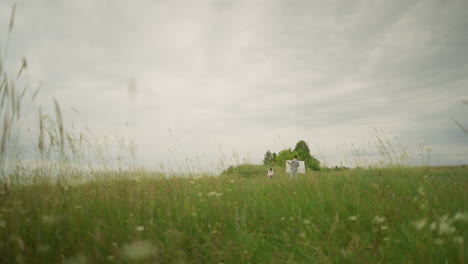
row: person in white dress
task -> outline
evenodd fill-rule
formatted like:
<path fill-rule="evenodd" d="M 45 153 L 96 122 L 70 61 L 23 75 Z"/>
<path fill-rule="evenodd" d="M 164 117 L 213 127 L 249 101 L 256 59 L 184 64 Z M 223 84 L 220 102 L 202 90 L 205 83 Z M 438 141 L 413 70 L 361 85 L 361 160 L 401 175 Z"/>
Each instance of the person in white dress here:
<path fill-rule="evenodd" d="M 298 169 L 300 165 L 299 161 L 297 160 L 297 156 L 294 156 L 294 159 L 290 162 L 287 163 L 291 166 L 290 171 L 290 177 L 291 181 L 292 179 L 296 180 L 297 179 L 297 175 Z"/>
<path fill-rule="evenodd" d="M 271 168 L 270 168 L 267 173 L 267 179 L 273 179 L 274 173 L 273 169 Z"/>

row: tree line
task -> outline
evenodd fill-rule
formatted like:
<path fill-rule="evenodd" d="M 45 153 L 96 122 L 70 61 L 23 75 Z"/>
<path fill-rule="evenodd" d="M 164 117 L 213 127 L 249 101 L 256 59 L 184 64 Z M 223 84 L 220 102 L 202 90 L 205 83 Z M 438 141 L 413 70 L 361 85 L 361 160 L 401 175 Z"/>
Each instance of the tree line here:
<path fill-rule="evenodd" d="M 305 167 L 314 170 L 320 170 L 320 161 L 318 160 L 310 154 L 310 148 L 304 140 L 301 140 L 296 143 L 295 149 L 288 148 L 281 151 L 277 154 L 269 150 L 264 154 L 263 164 L 269 166 L 283 166 L 286 164 L 286 160 L 292 160 L 296 155 L 299 160 L 305 161 Z"/>

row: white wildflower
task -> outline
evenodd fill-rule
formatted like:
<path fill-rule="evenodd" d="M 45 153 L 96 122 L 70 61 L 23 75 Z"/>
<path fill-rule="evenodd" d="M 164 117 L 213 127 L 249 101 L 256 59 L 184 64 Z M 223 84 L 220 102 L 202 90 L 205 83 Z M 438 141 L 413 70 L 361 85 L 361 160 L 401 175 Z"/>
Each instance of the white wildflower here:
<path fill-rule="evenodd" d="M 426 226 L 427 221 L 428 220 L 424 218 L 419 220 L 414 222 L 414 225 L 417 230 L 421 230 L 422 229 Z"/>
<path fill-rule="evenodd" d="M 208 193 L 207 196 L 214 196 L 218 197 L 223 195 L 223 193 L 219 192 L 219 193 L 215 191 Z"/>
<path fill-rule="evenodd" d="M 385 223 L 385 217 L 383 216 L 378 216 L 378 215 L 374 217 L 374 223 L 379 224 L 383 223 L 384 221 Z"/>
<path fill-rule="evenodd" d="M 453 221 L 468 221 L 468 213 L 457 212 L 453 217 Z"/>
<path fill-rule="evenodd" d="M 455 243 L 462 244 L 464 243 L 464 241 L 463 237 L 459 236 L 457 236 L 453 238 L 453 240 Z"/>
<path fill-rule="evenodd" d="M 451 221 L 446 220 L 442 220 L 439 222 L 439 226 L 438 233 L 441 235 L 448 234 L 446 235 L 454 233 L 456 231 L 455 226 L 454 228 L 451 224 Z"/>
<path fill-rule="evenodd" d="M 357 221 L 358 217 L 353 215 L 354 216 L 350 216 L 347 218 L 351 221 Z"/>
<path fill-rule="evenodd" d="M 145 227 L 143 226 L 139 226 L 135 228 L 136 231 L 141 232 L 145 230 Z"/>
<path fill-rule="evenodd" d="M 345 258 L 350 257 L 348 256 L 352 253 L 351 252 L 349 249 L 343 249 L 343 247 L 340 251 L 343 257 Z"/>
<path fill-rule="evenodd" d="M 156 249 L 154 245 L 149 241 L 134 241 L 134 242 L 124 245 L 122 254 L 124 258 L 128 259 L 129 260 L 135 261 L 147 259 L 151 257 L 156 253 Z"/>
<path fill-rule="evenodd" d="M 454 231 L 455 233 L 455 227 L 452 226 L 452 220 L 447 216 L 449 215 L 445 215 L 441 217 L 439 221 L 439 231 L 438 229 L 439 235 L 445 235 L 452 234 Z"/>

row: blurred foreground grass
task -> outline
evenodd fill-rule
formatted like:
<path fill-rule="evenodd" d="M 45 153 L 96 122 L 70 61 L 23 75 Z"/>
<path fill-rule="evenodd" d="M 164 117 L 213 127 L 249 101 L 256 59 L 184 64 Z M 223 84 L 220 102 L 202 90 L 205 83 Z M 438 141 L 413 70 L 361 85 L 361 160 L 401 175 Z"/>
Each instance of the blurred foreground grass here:
<path fill-rule="evenodd" d="M 26 186 L 3 186 L 0 196 L 0 263 L 312 263 L 466 263 L 468 231 L 468 168 L 458 167 L 439 168 L 363 169 L 307 173 L 295 181 L 290 181 L 284 172 L 277 170 L 275 180 L 268 180 L 262 175 L 247 179 L 234 175 L 219 177 L 202 176 L 194 178 L 165 178 L 138 173 L 121 175 L 80 184 L 70 182 L 57 184 L 43 182 Z"/>

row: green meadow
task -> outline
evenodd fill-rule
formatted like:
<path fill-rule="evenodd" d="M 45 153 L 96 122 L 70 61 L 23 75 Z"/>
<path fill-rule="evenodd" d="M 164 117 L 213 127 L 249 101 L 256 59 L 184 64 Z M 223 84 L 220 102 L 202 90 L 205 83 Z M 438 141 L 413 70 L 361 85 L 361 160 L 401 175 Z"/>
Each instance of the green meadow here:
<path fill-rule="evenodd" d="M 282 168 L 277 168 L 275 178 L 271 180 L 256 172 L 262 166 L 251 166 L 252 174 L 233 172 L 219 176 L 171 177 L 137 171 L 133 173 L 102 172 L 93 180 L 83 183 L 75 181 L 42 181 L 29 185 L 3 185 L 0 195 L 0 263 L 466 263 L 468 232 L 468 167 L 445 167 L 331 170 L 301 174 L 298 180 L 292 182 Z"/>

